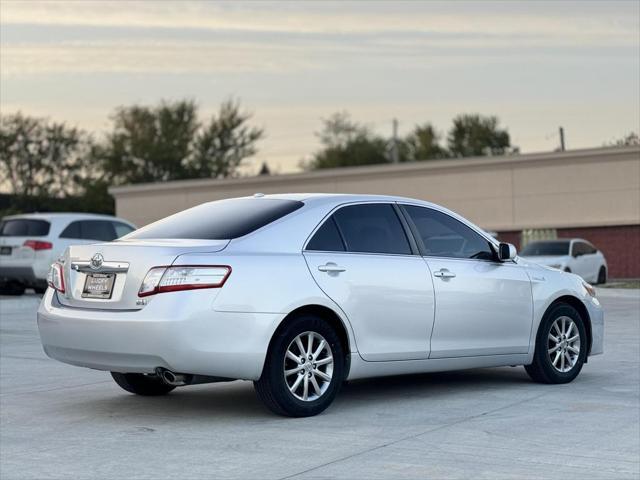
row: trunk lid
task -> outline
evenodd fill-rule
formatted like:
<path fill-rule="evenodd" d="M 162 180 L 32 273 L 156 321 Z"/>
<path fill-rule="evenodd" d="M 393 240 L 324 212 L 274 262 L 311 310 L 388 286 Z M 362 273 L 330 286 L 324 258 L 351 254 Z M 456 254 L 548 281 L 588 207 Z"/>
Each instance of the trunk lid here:
<path fill-rule="evenodd" d="M 139 301 L 138 292 L 144 278 L 150 269 L 154 267 L 172 265 L 177 257 L 186 253 L 214 253 L 223 250 L 228 244 L 230 240 L 195 240 L 169 239 L 167 240 L 125 240 L 87 245 L 75 245 L 68 248 L 64 255 L 64 268 L 65 294 L 57 293 L 60 303 L 72 307 L 93 309 L 122 310 L 135 310 L 143 308 L 144 304 Z M 110 293 L 100 298 L 87 296 L 86 286 L 88 281 L 94 282 L 95 278 L 88 280 L 88 277 L 100 277 L 106 282 L 111 284 Z"/>

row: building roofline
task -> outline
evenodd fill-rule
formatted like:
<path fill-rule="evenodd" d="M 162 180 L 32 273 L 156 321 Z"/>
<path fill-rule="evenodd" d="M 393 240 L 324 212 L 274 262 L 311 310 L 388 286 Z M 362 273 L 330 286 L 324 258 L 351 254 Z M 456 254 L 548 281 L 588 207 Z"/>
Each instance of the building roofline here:
<path fill-rule="evenodd" d="M 572 150 L 563 152 L 551 152 L 480 157 L 473 157 L 409 162 L 405 163 L 336 168 L 306 172 L 267 176 L 258 176 L 222 179 L 192 179 L 130 185 L 109 188 L 109 193 L 117 197 L 121 195 L 135 194 L 139 192 L 177 190 L 202 187 L 230 186 L 247 187 L 252 185 L 263 186 L 295 184 L 300 181 L 321 181 L 333 177 L 339 172 L 340 177 L 392 176 L 398 174 L 427 171 L 440 172 L 462 169 L 474 169 L 490 167 L 494 165 L 504 166 L 523 167 L 566 159 L 601 160 L 602 155 L 616 156 L 633 154 L 640 155 L 640 146 L 626 146 L 624 147 L 604 147 Z"/>

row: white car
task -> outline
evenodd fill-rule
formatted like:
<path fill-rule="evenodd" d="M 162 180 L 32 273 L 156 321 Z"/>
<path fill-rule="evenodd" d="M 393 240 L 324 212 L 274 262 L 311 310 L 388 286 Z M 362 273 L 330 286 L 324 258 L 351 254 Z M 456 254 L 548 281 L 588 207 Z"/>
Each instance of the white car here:
<path fill-rule="evenodd" d="M 520 253 L 521 257 L 529 261 L 579 275 L 586 281 L 601 284 L 606 283 L 608 269 L 606 260 L 603 253 L 586 240 L 575 238 L 577 239 L 567 239 L 536 241 L 528 243 Z"/>
<path fill-rule="evenodd" d="M 385 196 L 322 194 L 260 195 L 226 200 L 203 204 L 150 224 L 114 242 L 70 247 L 62 260 L 51 267 L 50 284 L 38 310 L 38 325 L 45 352 L 51 357 L 66 363 L 110 372 L 119 386 L 138 395 L 162 395 L 182 385 L 240 379 L 253 381 L 259 397 L 274 412 L 295 417 L 318 414 L 331 403 L 345 379 L 472 368 L 523 365 L 534 381 L 563 384 L 576 378 L 588 356 L 603 353 L 604 316 L 593 288 L 577 276 L 519 260 L 512 245 L 500 243 L 466 220 L 442 207 L 418 200 Z"/>
<path fill-rule="evenodd" d="M 83 244 L 109 241 L 132 232 L 136 228 L 125 220 L 105 215 L 74 213 L 37 213 L 7 216 L 0 220 L 0 294 L 22 294 L 26 288 L 34 288 L 37 293 L 43 293 L 47 286 L 47 276 L 51 265 L 71 244 Z"/>

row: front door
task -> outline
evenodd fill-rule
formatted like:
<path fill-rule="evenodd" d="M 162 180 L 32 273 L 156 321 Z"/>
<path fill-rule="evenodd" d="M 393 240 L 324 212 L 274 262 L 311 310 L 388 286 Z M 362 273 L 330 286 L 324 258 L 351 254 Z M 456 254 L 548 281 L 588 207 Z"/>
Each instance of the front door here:
<path fill-rule="evenodd" d="M 406 205 L 404 209 L 415 227 L 416 235 L 420 240 L 425 260 L 433 277 L 436 302 L 435 319 L 432 337 L 430 358 L 439 358 L 507 354 L 521 354 L 528 353 L 533 311 L 531 284 L 525 269 L 513 262 L 498 262 L 488 240 L 470 227 L 446 213 L 430 208 Z"/>
<path fill-rule="evenodd" d="M 349 320 L 353 329 L 358 350 L 363 359 L 370 361 L 425 359 L 429 356 L 429 344 L 434 318 L 434 299 L 433 284 L 423 259 L 413 251 L 395 206 L 383 203 L 366 203 L 339 207 L 322 225 L 307 244 L 304 255 L 311 273 L 319 286 L 343 311 Z"/>

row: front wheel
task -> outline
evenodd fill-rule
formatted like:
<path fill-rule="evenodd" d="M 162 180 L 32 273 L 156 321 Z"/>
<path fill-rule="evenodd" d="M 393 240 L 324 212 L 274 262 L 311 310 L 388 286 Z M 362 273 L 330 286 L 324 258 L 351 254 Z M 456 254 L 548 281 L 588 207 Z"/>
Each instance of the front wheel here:
<path fill-rule="evenodd" d="M 164 395 L 172 391 L 175 387 L 164 383 L 160 377 L 156 375 L 150 375 L 135 373 L 126 373 L 110 372 L 115 382 L 122 388 L 128 392 L 143 396 L 155 396 Z"/>
<path fill-rule="evenodd" d="M 313 416 L 323 411 L 331 404 L 338 392 L 344 376 L 344 353 L 339 339 L 333 328 L 321 318 L 309 315 L 305 315 L 297 318 L 287 324 L 272 340 L 261 378 L 253 384 L 258 396 L 267 407 L 275 413 L 286 416 L 299 417 Z"/>
<path fill-rule="evenodd" d="M 574 307 L 566 304 L 556 304 L 546 313 L 539 327 L 537 336 L 533 364 L 525 366 L 526 371 L 533 380 L 541 383 L 558 384 L 571 382 L 580 372 L 587 356 L 588 343 L 583 319 Z"/>
<path fill-rule="evenodd" d="M 597 279 L 597 284 L 601 285 L 606 283 L 607 279 L 606 267 L 602 266 L 601 266 L 599 270 L 598 276 Z"/>

